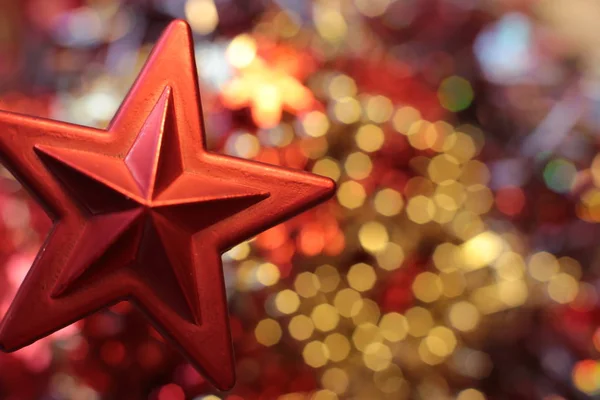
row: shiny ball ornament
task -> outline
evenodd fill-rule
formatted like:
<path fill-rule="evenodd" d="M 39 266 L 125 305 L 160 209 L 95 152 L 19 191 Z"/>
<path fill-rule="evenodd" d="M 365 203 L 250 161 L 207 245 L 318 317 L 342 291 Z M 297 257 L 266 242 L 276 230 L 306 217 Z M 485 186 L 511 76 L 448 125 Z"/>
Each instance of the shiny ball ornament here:
<path fill-rule="evenodd" d="M 4 164 L 44 207 L 54 224 L 48 236 L 0 326 L 0 349 L 8 352 L 17 350 L 98 310 L 123 300 L 129 300 L 147 315 L 152 325 L 174 345 L 220 390 L 230 389 L 235 383 L 234 364 L 220 254 L 240 242 L 329 198 L 336 188 L 332 180 L 311 174 L 206 152 L 191 34 L 186 22 L 176 21 L 171 23 L 155 47 L 140 75 L 107 130 L 102 130 L 4 112 L 0 113 L 0 155 Z"/>

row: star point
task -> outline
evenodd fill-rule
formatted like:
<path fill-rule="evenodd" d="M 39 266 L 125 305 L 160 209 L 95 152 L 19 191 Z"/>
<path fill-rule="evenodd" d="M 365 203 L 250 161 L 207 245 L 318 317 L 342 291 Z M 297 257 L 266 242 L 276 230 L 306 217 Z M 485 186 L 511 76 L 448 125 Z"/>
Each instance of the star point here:
<path fill-rule="evenodd" d="M 176 133 L 177 128 L 173 117 L 171 89 L 168 85 L 159 98 L 137 137 L 125 157 L 125 163 L 136 182 L 142 194 L 146 199 L 150 200 L 167 187 L 183 172 L 183 166 L 177 149 L 178 145 Z M 149 158 L 149 154 L 154 155 Z"/>

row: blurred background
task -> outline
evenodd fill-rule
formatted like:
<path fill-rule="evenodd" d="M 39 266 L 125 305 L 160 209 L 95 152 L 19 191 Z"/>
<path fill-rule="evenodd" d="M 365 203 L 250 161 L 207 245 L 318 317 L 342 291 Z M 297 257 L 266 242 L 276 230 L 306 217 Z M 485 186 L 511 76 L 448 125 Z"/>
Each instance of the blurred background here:
<path fill-rule="evenodd" d="M 231 250 L 223 256 L 239 382 L 230 393 L 218 393 L 125 302 L 98 313 L 13 354 L 0 354 L 0 400 L 85 400 L 118 399 L 184 400 L 487 399 L 600 399 L 600 255 L 598 246 L 600 213 L 600 23 L 600 2 L 589 0 L 4 0 L 0 2 L 0 109 L 98 127 L 106 127 L 164 27 L 174 18 L 185 18 L 192 26 L 210 150 L 332 177 L 338 184 L 337 195 L 330 201 Z M 0 172 L 0 316 L 4 314 L 49 229 L 50 220 L 4 168 Z"/>

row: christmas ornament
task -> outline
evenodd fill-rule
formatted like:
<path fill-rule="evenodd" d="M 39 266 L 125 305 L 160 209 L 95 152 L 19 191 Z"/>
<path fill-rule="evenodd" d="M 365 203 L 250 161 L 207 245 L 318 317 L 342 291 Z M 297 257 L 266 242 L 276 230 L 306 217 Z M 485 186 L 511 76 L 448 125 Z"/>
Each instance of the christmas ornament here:
<path fill-rule="evenodd" d="M 300 114 L 316 106 L 316 102 L 312 92 L 299 80 L 316 67 L 313 59 L 305 54 L 283 46 L 277 46 L 265 40 L 256 43 L 255 39 L 247 35 L 239 35 L 230 44 L 227 51 L 227 55 L 230 62 L 238 71 L 238 75 L 222 87 L 221 98 L 223 103 L 226 107 L 236 110 L 249 107 L 253 120 L 260 128 L 271 128 L 277 126 L 281 120 L 284 110 L 293 114 Z"/>
<path fill-rule="evenodd" d="M 231 388 L 235 380 L 220 253 L 240 242 L 328 198 L 335 189 L 331 180 L 306 173 L 205 152 L 198 88 L 191 35 L 188 24 L 176 20 L 167 29 L 107 131 L 8 113 L 0 113 L 0 154 L 6 166 L 36 197 L 54 221 L 54 226 L 0 326 L 0 347 L 4 352 L 17 350 L 97 310 L 125 299 L 130 300 L 147 314 L 152 324 L 167 338 L 219 389 Z"/>

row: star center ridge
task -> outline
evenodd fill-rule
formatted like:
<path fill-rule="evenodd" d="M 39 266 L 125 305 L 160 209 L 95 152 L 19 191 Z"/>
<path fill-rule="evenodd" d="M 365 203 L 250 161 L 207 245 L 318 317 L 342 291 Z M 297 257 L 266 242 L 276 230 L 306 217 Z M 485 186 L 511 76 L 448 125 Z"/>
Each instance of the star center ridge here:
<path fill-rule="evenodd" d="M 171 299 L 169 306 L 191 322 L 200 323 L 200 310 L 192 241 L 192 236 L 203 233 L 209 227 L 267 198 L 269 194 L 207 175 L 185 171 L 173 112 L 171 88 L 166 87 L 125 156 L 121 158 L 100 153 L 45 145 L 36 145 L 36 152 L 50 171 L 72 196 L 86 221 L 83 233 L 77 240 L 69 259 L 52 293 L 55 298 L 86 287 L 86 282 L 109 274 L 117 269 L 127 268 L 135 278 L 157 291 L 158 296 Z"/>

